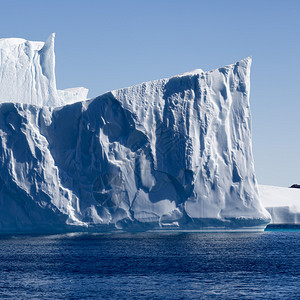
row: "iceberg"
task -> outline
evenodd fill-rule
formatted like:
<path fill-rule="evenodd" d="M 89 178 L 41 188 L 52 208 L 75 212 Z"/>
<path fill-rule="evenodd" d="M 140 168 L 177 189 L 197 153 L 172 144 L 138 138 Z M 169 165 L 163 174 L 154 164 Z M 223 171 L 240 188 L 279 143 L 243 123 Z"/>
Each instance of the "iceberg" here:
<path fill-rule="evenodd" d="M 251 118 L 249 102 L 251 57 L 213 71 L 205 72 L 199 69 L 166 79 L 156 80 L 109 92 L 96 98 L 77 102 L 76 95 L 85 96 L 86 89 L 57 92 L 55 88 L 53 40 L 53 36 L 44 44 L 34 42 L 27 47 L 40 56 L 39 61 L 32 64 L 40 76 L 30 77 L 40 89 L 19 85 L 14 94 L 21 98 L 5 97 L 1 93 L 1 99 L 13 99 L 0 105 L 0 232 L 96 231 L 195 230 L 263 230 L 270 220 L 270 215 L 261 204 L 254 169 L 251 136 Z M 21 76 L 16 68 L 12 82 L 19 83 Z M 0 68 L 5 70 L 6 66 L 2 59 Z M 45 54 L 47 59 L 40 59 Z"/>
<path fill-rule="evenodd" d="M 273 186 L 263 185 L 258 185 L 260 197 L 263 205 L 268 211 L 270 214 L 272 219 L 270 223 L 272 225 L 300 225 L 300 190 L 295 188 L 290 188 Z"/>
<path fill-rule="evenodd" d="M 54 33 L 49 36 L 46 42 L 36 42 L 18 38 L 0 39 L 0 102 L 15 102 L 32 104 L 40 106 L 59 106 L 87 99 L 88 90 L 82 87 L 63 90 L 56 90 L 55 65 L 54 43 L 55 35 Z"/>

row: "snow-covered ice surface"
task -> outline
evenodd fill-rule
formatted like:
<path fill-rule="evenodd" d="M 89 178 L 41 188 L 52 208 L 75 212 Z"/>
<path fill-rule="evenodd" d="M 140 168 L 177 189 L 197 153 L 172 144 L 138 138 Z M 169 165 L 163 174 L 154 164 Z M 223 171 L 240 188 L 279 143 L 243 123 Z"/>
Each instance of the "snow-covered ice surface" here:
<path fill-rule="evenodd" d="M 272 186 L 262 185 L 258 185 L 259 190 L 260 198 L 264 207 L 266 208 L 271 215 L 272 219 L 271 224 L 300 224 L 300 189 Z"/>
<path fill-rule="evenodd" d="M 260 203 L 254 169 L 251 140 L 251 120 L 249 104 L 251 58 L 247 58 L 234 64 L 209 72 L 204 72 L 200 69 L 167 79 L 157 80 L 110 92 L 96 98 L 57 108 L 43 107 L 28 104 L 6 103 L 0 104 L 0 231 L 94 230 L 99 231 L 122 230 L 138 231 L 143 230 L 252 230 L 263 229 L 270 220 L 270 215 Z M 45 104 L 48 96 L 40 94 L 41 101 Z"/>
<path fill-rule="evenodd" d="M 45 105 L 50 106 L 59 106 L 86 99 L 88 90 L 84 88 L 75 88 L 60 91 L 56 89 L 55 68 L 55 63 L 54 42 L 55 34 L 51 34 L 45 43 L 29 41 L 24 39 L 16 38 L 0 39 L 0 102 L 14 102 L 27 103 L 41 106 Z"/>

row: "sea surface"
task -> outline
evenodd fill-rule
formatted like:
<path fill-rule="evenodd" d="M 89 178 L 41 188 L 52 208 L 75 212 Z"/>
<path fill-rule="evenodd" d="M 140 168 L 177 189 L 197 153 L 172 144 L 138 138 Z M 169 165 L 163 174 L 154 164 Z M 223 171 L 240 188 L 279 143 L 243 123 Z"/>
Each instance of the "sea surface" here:
<path fill-rule="evenodd" d="M 79 233 L 39 236 L 16 236 L 6 235 L 0 236 L 0 299 L 7 299 L 300 299 L 300 231 L 271 231 L 256 233 L 149 233 L 91 234 Z"/>

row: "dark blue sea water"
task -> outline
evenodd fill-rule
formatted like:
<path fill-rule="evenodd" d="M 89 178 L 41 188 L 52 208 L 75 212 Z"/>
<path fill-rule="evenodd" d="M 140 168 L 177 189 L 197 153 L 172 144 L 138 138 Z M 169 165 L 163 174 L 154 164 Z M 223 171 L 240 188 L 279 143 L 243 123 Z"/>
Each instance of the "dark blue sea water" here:
<path fill-rule="evenodd" d="M 280 232 L 245 233 L 156 233 L 122 234 L 70 234 L 39 236 L 0 236 L 0 298 L 27 299 L 196 299 L 300 299 L 300 232 Z"/>

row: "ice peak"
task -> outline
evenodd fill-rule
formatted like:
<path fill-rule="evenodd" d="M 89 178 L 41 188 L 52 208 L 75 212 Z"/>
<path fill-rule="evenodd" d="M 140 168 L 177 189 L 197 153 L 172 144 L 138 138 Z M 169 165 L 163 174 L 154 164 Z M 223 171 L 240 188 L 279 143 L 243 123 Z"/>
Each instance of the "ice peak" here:
<path fill-rule="evenodd" d="M 252 56 L 249 56 L 241 60 L 241 62 L 245 62 L 247 64 L 251 64 L 252 62 Z"/>
<path fill-rule="evenodd" d="M 54 43 L 56 34 L 54 33 L 52 33 L 52 35 L 51 33 L 44 44 L 44 47 L 42 48 L 53 48 L 53 52 L 54 50 Z"/>
<path fill-rule="evenodd" d="M 238 65 L 242 67 L 249 68 L 251 67 L 252 61 L 252 57 L 250 56 L 248 57 L 247 57 L 237 62 L 236 65 Z"/>

